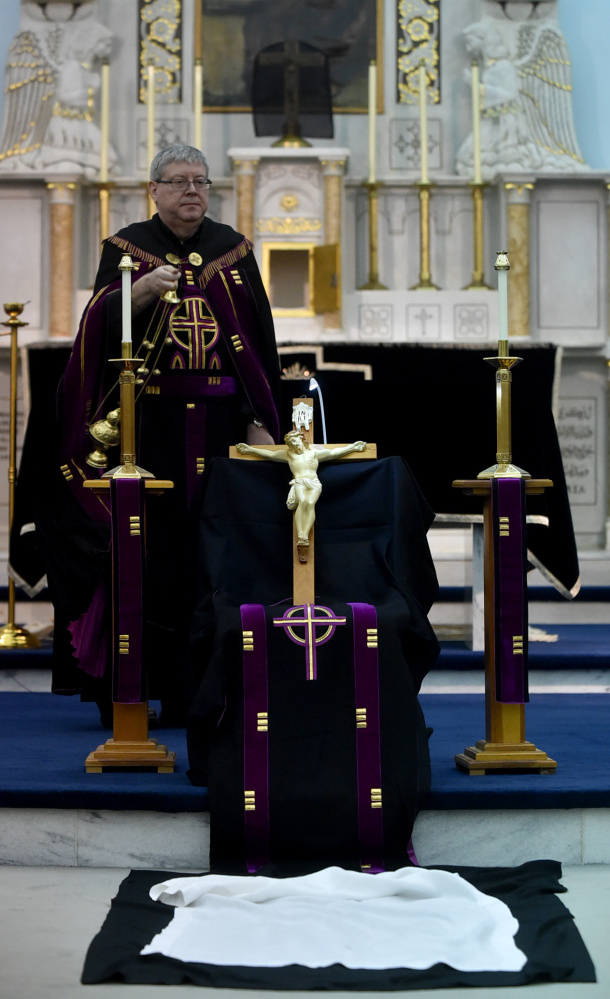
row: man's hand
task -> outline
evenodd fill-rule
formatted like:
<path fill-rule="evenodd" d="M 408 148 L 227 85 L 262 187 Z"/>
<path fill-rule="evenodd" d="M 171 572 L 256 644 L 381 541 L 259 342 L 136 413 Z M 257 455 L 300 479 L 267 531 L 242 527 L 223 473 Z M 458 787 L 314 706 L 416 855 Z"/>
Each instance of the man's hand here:
<path fill-rule="evenodd" d="M 137 315 L 156 299 L 162 296 L 168 291 L 177 289 L 179 279 L 181 275 L 180 270 L 170 264 L 166 264 L 159 267 L 143 276 L 133 284 L 132 293 L 132 315 Z"/>

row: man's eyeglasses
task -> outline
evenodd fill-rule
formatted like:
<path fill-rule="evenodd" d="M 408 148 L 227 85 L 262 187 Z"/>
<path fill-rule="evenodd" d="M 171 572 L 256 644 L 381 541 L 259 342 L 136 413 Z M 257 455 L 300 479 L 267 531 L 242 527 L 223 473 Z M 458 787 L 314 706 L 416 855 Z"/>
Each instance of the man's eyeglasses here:
<path fill-rule="evenodd" d="M 163 184 L 167 184 L 171 185 L 173 191 L 180 192 L 186 191 L 190 186 L 192 184 L 196 191 L 208 190 L 212 183 L 211 180 L 198 177 L 192 180 L 181 177 L 175 177 L 170 180 L 160 180 L 156 183 Z"/>

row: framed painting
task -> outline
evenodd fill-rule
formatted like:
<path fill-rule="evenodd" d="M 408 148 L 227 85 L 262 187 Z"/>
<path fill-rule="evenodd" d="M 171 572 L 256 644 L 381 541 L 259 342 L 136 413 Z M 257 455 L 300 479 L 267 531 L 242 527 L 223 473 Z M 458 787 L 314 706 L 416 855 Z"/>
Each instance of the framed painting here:
<path fill-rule="evenodd" d="M 304 41 L 328 55 L 334 113 L 362 113 L 367 111 L 368 66 L 371 59 L 377 59 L 378 66 L 383 64 L 383 0 L 194 0 L 202 4 L 202 56 L 204 79 L 204 111 L 247 112 L 251 110 L 250 91 L 254 58 L 260 50 L 272 44 L 290 41 Z M 379 110 L 382 110 L 382 87 L 379 87 Z"/>

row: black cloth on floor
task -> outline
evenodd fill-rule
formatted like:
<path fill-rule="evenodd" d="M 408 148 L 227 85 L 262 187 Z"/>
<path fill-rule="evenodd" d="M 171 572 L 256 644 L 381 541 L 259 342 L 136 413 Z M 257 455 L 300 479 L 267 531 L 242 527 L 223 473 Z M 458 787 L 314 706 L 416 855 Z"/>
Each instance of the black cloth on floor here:
<path fill-rule="evenodd" d="M 130 984 L 193 984 L 206 987 L 284 990 L 322 990 L 385 991 L 466 987 L 494 987 L 530 984 L 538 982 L 592 982 L 596 980 L 593 964 L 570 912 L 556 895 L 567 890 L 560 884 L 561 864 L 551 860 L 538 860 L 513 868 L 486 868 L 443 866 L 436 869 L 457 873 L 481 891 L 505 901 L 519 925 L 515 943 L 527 956 L 527 962 L 521 972 L 462 972 L 440 963 L 426 970 L 394 969 L 377 971 L 348 969 L 341 965 L 312 969 L 297 965 L 275 968 L 229 967 L 195 963 L 185 963 L 160 955 L 140 956 L 139 951 L 171 921 L 174 908 L 151 900 L 148 893 L 152 885 L 181 875 L 160 871 L 132 871 L 123 882 L 101 929 L 89 947 L 81 980 L 85 985 L 109 981 Z M 260 870 L 261 875 L 280 876 L 275 869 Z M 310 870 L 304 869 L 293 873 L 304 874 Z"/>

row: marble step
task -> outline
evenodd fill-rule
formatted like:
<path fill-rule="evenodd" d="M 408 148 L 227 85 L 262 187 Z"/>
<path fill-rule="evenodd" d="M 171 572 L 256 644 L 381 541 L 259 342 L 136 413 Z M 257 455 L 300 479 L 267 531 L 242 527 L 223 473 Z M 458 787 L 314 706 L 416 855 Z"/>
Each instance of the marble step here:
<path fill-rule="evenodd" d="M 207 870 L 209 853 L 209 814 L 204 812 L 182 813 L 45 808 L 5 808 L 0 811 L 0 864 L 26 866 L 154 868 L 168 870 Z M 565 865 L 610 864 L 610 808 L 576 808 L 572 809 L 450 810 L 423 810 L 417 818 L 413 836 L 415 852 L 421 865 L 452 864 L 483 866 L 513 866 L 535 859 L 549 858 L 559 860 Z M 468 780 L 485 780 L 480 777 L 464 778 Z M 552 776 L 537 778 L 552 780 Z"/>

